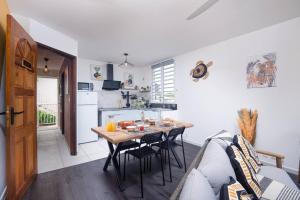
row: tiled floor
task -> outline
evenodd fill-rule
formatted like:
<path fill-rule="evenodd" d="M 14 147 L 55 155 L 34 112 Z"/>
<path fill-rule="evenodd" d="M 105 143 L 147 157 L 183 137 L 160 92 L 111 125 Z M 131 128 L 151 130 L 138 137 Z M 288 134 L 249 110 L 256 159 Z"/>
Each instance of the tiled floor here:
<path fill-rule="evenodd" d="M 105 140 L 101 139 L 97 142 L 95 142 L 78 145 L 77 152 L 77 156 L 71 156 L 68 149 L 64 136 L 60 133 L 59 129 L 52 129 L 50 130 L 38 130 L 38 137 L 37 135 L 38 143 L 38 173 L 42 173 L 58 169 L 75 165 L 107 157 L 108 153 L 108 148 L 107 144 Z"/>

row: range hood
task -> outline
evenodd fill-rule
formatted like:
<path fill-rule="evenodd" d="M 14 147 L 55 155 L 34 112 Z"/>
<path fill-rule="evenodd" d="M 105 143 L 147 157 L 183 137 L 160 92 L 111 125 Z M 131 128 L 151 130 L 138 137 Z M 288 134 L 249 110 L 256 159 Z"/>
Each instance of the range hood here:
<path fill-rule="evenodd" d="M 121 87 L 121 81 L 117 81 L 113 80 L 113 64 L 107 64 L 107 80 L 104 80 L 102 88 L 104 90 L 119 90 Z"/>

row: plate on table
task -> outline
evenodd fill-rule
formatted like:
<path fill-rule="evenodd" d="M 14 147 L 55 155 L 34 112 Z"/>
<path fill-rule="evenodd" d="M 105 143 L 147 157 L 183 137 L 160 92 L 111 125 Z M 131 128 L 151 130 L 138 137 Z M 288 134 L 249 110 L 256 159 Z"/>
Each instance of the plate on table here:
<path fill-rule="evenodd" d="M 135 132 L 135 131 L 137 127 L 138 126 L 128 126 L 127 125 L 126 130 L 130 132 Z"/>

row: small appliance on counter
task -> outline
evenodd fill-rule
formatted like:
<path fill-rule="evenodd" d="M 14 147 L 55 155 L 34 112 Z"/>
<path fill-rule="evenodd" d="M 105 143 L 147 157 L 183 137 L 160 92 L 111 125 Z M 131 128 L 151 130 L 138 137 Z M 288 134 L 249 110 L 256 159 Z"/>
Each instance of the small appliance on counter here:
<path fill-rule="evenodd" d="M 93 91 L 94 90 L 94 86 L 93 83 L 83 82 L 78 82 L 78 90 L 81 91 Z"/>
<path fill-rule="evenodd" d="M 77 113 L 78 111 L 77 118 L 77 140 L 78 144 L 86 143 L 96 141 L 98 140 L 98 135 L 92 132 L 91 129 L 98 126 L 98 96 L 97 92 L 85 91 L 78 91 L 78 93 L 77 98 L 78 96 L 77 105 Z"/>

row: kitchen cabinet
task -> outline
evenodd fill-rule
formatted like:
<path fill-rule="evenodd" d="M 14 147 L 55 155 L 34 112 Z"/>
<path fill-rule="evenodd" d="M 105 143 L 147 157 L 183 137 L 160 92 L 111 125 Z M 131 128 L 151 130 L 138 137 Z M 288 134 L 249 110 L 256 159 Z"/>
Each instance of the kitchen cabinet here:
<path fill-rule="evenodd" d="M 143 111 L 146 119 L 149 118 L 156 120 L 157 120 L 161 117 L 159 117 L 160 113 L 158 109 L 152 110 L 146 110 L 130 109 L 108 110 L 104 109 L 106 110 L 99 110 L 99 121 L 98 125 L 100 126 L 104 126 L 108 120 L 110 115 L 114 115 L 114 120 L 117 122 L 125 120 L 141 120 L 142 114 Z M 177 111 L 175 110 L 162 110 L 161 113 L 162 118 L 170 117 L 171 118 L 177 119 Z"/>

